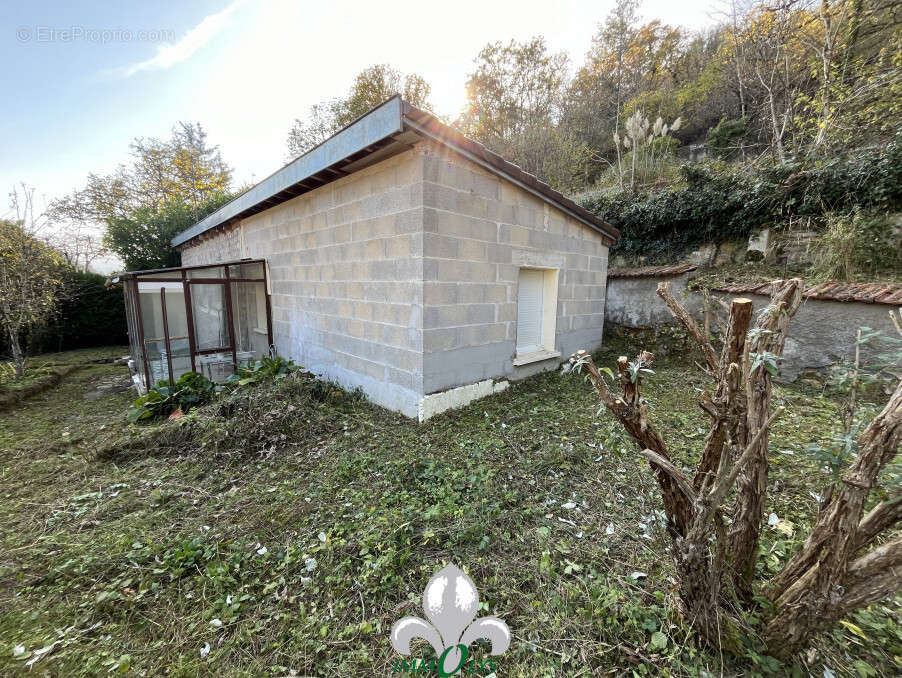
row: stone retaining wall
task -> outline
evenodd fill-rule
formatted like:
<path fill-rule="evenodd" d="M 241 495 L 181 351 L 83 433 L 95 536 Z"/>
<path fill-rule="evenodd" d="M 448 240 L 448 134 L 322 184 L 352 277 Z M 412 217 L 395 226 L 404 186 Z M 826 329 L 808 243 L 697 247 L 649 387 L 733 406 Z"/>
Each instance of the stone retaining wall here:
<path fill-rule="evenodd" d="M 880 303 L 869 303 L 805 298 L 790 327 L 779 377 L 786 381 L 795 381 L 804 370 L 825 368 L 844 359 L 850 361 L 854 359 L 857 331 L 861 326 L 883 331 L 888 336 L 899 336 L 888 313 L 896 306 Z M 676 322 L 655 291 L 659 282 L 669 279 L 673 295 L 700 321 L 703 316 L 703 295 L 688 289 L 691 272 L 674 277 L 632 277 L 610 278 L 608 282 L 605 320 L 613 329 L 622 328 L 633 330 L 671 325 Z M 711 296 L 729 303 L 731 299 L 741 296 L 752 299 L 756 313 L 764 309 L 770 302 L 769 296 L 759 294 L 715 292 Z M 861 357 L 865 363 L 886 349 L 862 346 Z M 722 318 L 726 315 L 718 303 L 717 308 Z"/>

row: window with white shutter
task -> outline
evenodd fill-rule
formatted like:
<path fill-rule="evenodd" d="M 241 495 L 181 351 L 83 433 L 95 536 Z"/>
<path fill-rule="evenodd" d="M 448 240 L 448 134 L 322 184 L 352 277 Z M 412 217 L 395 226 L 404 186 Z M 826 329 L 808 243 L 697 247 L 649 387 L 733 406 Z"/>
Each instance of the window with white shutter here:
<path fill-rule="evenodd" d="M 517 337 L 517 354 L 533 353 L 542 350 L 543 321 L 544 281 L 544 271 L 537 269 L 528 269 L 524 268 L 519 271 L 518 300 Z"/>
<path fill-rule="evenodd" d="M 543 360 L 547 360 L 560 355 L 555 349 L 556 337 L 558 270 L 546 268 L 521 268 L 518 277 L 516 356 L 513 361 L 514 366 L 524 365 Z"/>

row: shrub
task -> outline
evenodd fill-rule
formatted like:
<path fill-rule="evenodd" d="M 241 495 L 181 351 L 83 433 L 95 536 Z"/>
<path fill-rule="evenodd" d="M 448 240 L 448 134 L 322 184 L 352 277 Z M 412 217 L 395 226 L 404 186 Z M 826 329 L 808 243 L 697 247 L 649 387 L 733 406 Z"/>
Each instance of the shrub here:
<path fill-rule="evenodd" d="M 707 135 L 707 147 L 715 158 L 729 159 L 737 156 L 740 143 L 748 133 L 748 127 L 746 118 L 732 119 L 722 118 L 717 125 L 709 129 Z"/>
<path fill-rule="evenodd" d="M 902 254 L 900 246 L 900 236 L 895 227 L 885 215 L 867 213 L 856 207 L 852 212 L 827 214 L 824 234 L 819 238 L 813 251 L 812 277 L 848 281 L 863 277 L 874 277 L 885 272 L 899 272 L 902 268 Z"/>
<path fill-rule="evenodd" d="M 241 386 L 258 382 L 265 378 L 272 378 L 280 380 L 299 368 L 292 361 L 280 356 L 271 357 L 265 356 L 262 360 L 254 362 L 247 366 L 240 366 L 235 373 L 228 378 L 226 383 Z"/>
<path fill-rule="evenodd" d="M 173 387 L 167 380 L 159 381 L 148 393 L 140 397 L 129 407 L 128 418 L 132 423 L 162 416 L 167 416 L 179 408 L 186 413 L 192 408 L 211 401 L 217 389 L 214 383 L 199 373 L 193 372 L 187 372 L 180 377 Z"/>
<path fill-rule="evenodd" d="M 826 229 L 823 235 L 818 239 L 817 244 L 813 249 L 812 276 L 834 280 L 852 280 L 855 270 L 854 261 L 856 234 L 855 219 L 848 215 L 838 215 L 834 214 L 828 216 Z"/>
<path fill-rule="evenodd" d="M 28 345 L 30 353 L 54 352 L 99 346 L 128 344 L 124 299 L 121 285 L 107 289 L 105 276 L 88 272 L 70 270 L 63 275 L 64 292 L 56 315 L 45 325 L 34 330 L 28 338 Z"/>

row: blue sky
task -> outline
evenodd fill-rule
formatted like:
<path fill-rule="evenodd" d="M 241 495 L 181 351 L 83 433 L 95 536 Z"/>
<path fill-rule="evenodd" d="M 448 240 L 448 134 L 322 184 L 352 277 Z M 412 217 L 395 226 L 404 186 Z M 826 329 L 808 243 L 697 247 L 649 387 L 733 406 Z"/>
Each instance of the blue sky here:
<path fill-rule="evenodd" d="M 439 113 L 455 115 L 464 103 L 464 82 L 479 49 L 491 40 L 525 39 L 541 33 L 555 50 L 566 50 L 577 63 L 589 47 L 592 35 L 614 0 L 510 1 L 460 0 L 443 4 L 288 0 L 194 0 L 190 2 L 9 2 L 0 7 L 0 49 L 4 102 L 0 110 L 0 187 L 5 195 L 20 181 L 36 188 L 39 204 L 83 186 L 89 172 L 106 173 L 128 158 L 128 143 L 136 136 L 166 137 L 177 120 L 200 121 L 234 170 L 238 184 L 261 179 L 285 162 L 285 139 L 294 117 L 303 116 L 310 104 L 344 93 L 356 73 L 372 63 L 391 63 L 405 72 L 420 72 L 433 86 L 433 102 Z M 646 0 L 643 15 L 692 28 L 706 24 L 712 0 Z M 3 199 L 0 216 L 8 214 Z"/>

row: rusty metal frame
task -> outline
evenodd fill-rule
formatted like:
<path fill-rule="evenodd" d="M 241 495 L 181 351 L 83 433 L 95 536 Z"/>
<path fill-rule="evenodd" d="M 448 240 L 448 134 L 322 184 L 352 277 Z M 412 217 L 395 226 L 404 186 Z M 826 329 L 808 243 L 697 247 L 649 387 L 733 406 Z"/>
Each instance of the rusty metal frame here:
<path fill-rule="evenodd" d="M 168 380 L 172 389 L 176 385 L 173 376 L 171 343 L 168 322 L 168 317 L 166 305 L 166 287 L 160 287 L 161 299 L 161 310 L 164 335 L 164 344 L 166 349 L 167 359 Z"/>
<path fill-rule="evenodd" d="M 183 269 L 182 276 L 182 282 L 184 293 L 184 301 L 186 309 L 186 321 L 188 328 L 188 334 L 191 368 L 192 372 L 196 372 L 196 342 L 194 330 L 193 311 L 191 299 L 190 286 L 187 282 L 187 274 Z"/>
<path fill-rule="evenodd" d="M 208 264 L 200 264 L 185 266 L 142 270 L 125 272 L 119 275 L 120 278 L 126 278 L 143 277 L 165 273 L 172 272 L 176 278 L 183 271 L 187 271 L 214 268 L 225 266 L 242 265 L 258 263 L 265 264 L 265 259 L 244 258 L 244 259 L 218 263 Z M 163 278 L 155 278 L 155 280 L 163 281 Z"/>
<path fill-rule="evenodd" d="M 273 340 L 272 311 L 271 308 L 271 300 L 269 292 L 269 275 L 268 266 L 264 265 L 264 292 L 266 312 L 267 330 L 268 351 L 272 350 L 274 345 Z"/>
<path fill-rule="evenodd" d="M 196 356 L 231 352 L 233 364 L 237 370 L 237 348 L 233 302 L 233 285 L 240 283 L 255 283 L 263 285 L 266 309 L 267 335 L 268 347 L 273 345 L 272 316 L 268 268 L 264 259 L 247 259 L 243 260 L 212 264 L 125 273 L 121 275 L 124 284 L 132 285 L 137 328 L 140 337 L 141 361 L 143 365 L 146 389 L 152 388 L 146 340 L 141 307 L 140 283 L 180 283 L 183 290 L 191 365 L 192 372 L 197 370 Z M 222 285 L 223 289 L 229 345 L 198 350 L 191 288 L 192 284 Z M 174 386 L 171 343 L 166 302 L 165 287 L 160 287 L 163 326 L 163 341 L 166 349 L 168 373 L 170 385 Z M 248 264 L 262 264 L 264 277 L 232 277 L 229 267 Z M 188 271 L 221 267 L 225 275 L 221 277 L 188 278 Z M 154 277 L 155 273 L 169 273 L 173 276 Z"/>
<path fill-rule="evenodd" d="M 231 347 L 233 367 L 237 370 L 237 351 L 235 338 L 233 313 L 230 275 L 229 270 L 229 266 L 224 267 L 226 280 L 225 287 L 225 299 L 227 311 L 226 315 L 228 323 L 229 339 Z"/>

